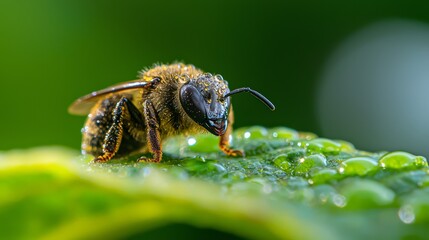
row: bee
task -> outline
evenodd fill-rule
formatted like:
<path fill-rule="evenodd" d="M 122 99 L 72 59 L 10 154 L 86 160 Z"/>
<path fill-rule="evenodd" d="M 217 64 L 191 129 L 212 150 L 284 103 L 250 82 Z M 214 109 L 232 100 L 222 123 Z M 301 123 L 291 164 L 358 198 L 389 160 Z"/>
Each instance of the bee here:
<path fill-rule="evenodd" d="M 167 65 L 156 65 L 152 68 L 141 71 L 137 80 L 125 82 L 91 93 L 80 98 L 70 105 L 68 110 L 71 114 L 88 116 L 82 131 L 83 136 L 81 148 L 83 154 L 89 154 L 95 157 L 93 162 L 105 162 L 134 152 L 146 150 L 152 153 L 152 158 L 140 157 L 137 161 L 160 162 L 162 158 L 162 140 L 170 136 L 182 134 L 188 135 L 205 132 L 209 132 L 220 137 L 219 147 L 227 156 L 244 156 L 244 152 L 230 148 L 229 141 L 234 119 L 230 97 L 236 93 L 248 92 L 260 100 L 273 111 L 275 106 L 265 97 L 256 91 L 249 88 L 240 88 L 230 91 L 227 82 L 221 76 L 206 73 L 192 65 L 186 65 L 182 63 Z"/>

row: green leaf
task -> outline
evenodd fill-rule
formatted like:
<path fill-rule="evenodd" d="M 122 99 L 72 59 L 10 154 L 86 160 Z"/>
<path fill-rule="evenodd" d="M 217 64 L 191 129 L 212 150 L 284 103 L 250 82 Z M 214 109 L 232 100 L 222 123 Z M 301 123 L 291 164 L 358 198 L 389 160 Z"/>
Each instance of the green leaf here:
<path fill-rule="evenodd" d="M 429 221 L 427 198 L 429 173 L 426 159 L 409 154 L 419 163 L 411 167 L 388 169 L 386 155 L 380 160 L 380 154 L 358 151 L 348 143 L 326 139 L 317 139 L 314 135 L 298 133 L 286 128 L 266 129 L 260 126 L 241 130 L 233 136 L 243 136 L 234 140 L 235 148 L 244 149 L 249 153 L 246 158 L 230 158 L 215 149 L 218 143 L 212 136 L 194 136 L 189 148 L 188 138 L 177 137 L 169 140 L 164 144 L 164 160 L 160 164 L 136 162 L 140 154 L 102 164 L 90 163 L 91 157 L 81 156 L 75 151 L 58 147 L 49 147 L 0 153 L 0 239 L 95 239 L 180 238 L 199 239 L 209 236 L 216 238 L 245 239 L 357 239 L 368 238 L 399 239 L 409 236 L 424 238 L 428 234 L 427 225 Z M 274 137 L 273 132 L 282 132 Z"/>

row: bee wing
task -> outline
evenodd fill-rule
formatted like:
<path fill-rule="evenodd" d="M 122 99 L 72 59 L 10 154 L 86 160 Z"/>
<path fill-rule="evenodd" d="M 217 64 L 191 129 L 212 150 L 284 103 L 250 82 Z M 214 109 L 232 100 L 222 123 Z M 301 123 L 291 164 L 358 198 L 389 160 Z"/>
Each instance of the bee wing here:
<path fill-rule="evenodd" d="M 122 83 L 97 91 L 95 91 L 78 99 L 69 106 L 68 111 L 70 114 L 79 115 L 87 115 L 90 111 L 93 106 L 103 97 L 109 94 L 114 93 L 128 91 L 143 88 L 147 88 L 150 83 L 145 81 L 139 80 L 133 80 L 135 81 L 130 81 Z"/>

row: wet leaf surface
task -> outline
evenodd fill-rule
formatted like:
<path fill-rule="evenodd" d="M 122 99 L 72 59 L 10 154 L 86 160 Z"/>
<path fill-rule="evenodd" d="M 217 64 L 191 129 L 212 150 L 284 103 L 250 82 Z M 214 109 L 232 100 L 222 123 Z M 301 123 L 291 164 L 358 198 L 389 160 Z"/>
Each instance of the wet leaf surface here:
<path fill-rule="evenodd" d="M 357 239 L 367 238 L 400 239 L 412 236 L 414 240 L 427 238 L 429 219 L 429 170 L 426 158 L 405 152 L 371 153 L 357 150 L 348 142 L 321 138 L 309 133 L 299 133 L 292 129 L 282 127 L 270 129 L 256 126 L 236 130 L 233 135 L 234 148 L 246 150 L 246 158 L 229 158 L 217 150 L 217 139 L 209 135 L 171 138 L 164 145 L 164 160 L 160 163 L 137 163 L 138 155 L 101 164 L 90 163 L 91 157 L 80 156 L 77 152 L 61 148 L 40 148 L 22 151 L 11 151 L 0 153 L 0 236 L 5 239 L 89 239 L 116 238 L 133 239 L 139 237 L 159 238 L 167 235 L 160 229 L 188 229 L 180 234 L 189 239 L 204 232 L 239 239 Z"/>

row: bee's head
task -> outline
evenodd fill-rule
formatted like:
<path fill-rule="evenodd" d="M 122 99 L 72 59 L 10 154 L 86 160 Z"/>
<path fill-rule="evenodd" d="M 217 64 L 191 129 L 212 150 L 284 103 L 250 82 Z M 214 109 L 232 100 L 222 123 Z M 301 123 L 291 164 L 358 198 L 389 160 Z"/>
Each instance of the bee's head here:
<path fill-rule="evenodd" d="M 183 108 L 190 118 L 213 134 L 218 136 L 224 134 L 226 130 L 228 122 L 227 121 L 230 105 L 230 99 L 222 97 L 229 92 L 227 82 L 219 75 L 212 75 L 208 73 L 197 76 L 199 77 L 191 79 L 180 88 L 180 101 Z"/>
<path fill-rule="evenodd" d="M 227 128 L 228 122 L 227 120 L 230 107 L 230 101 L 229 96 L 242 92 L 249 92 L 263 102 L 273 111 L 275 107 L 271 102 L 259 93 L 249 88 L 242 88 L 236 89 L 230 92 L 228 87 L 228 83 L 219 75 L 214 75 L 206 73 L 190 80 L 181 87 L 180 92 L 180 101 L 183 108 L 190 118 L 213 134 L 219 136 L 224 134 Z"/>

